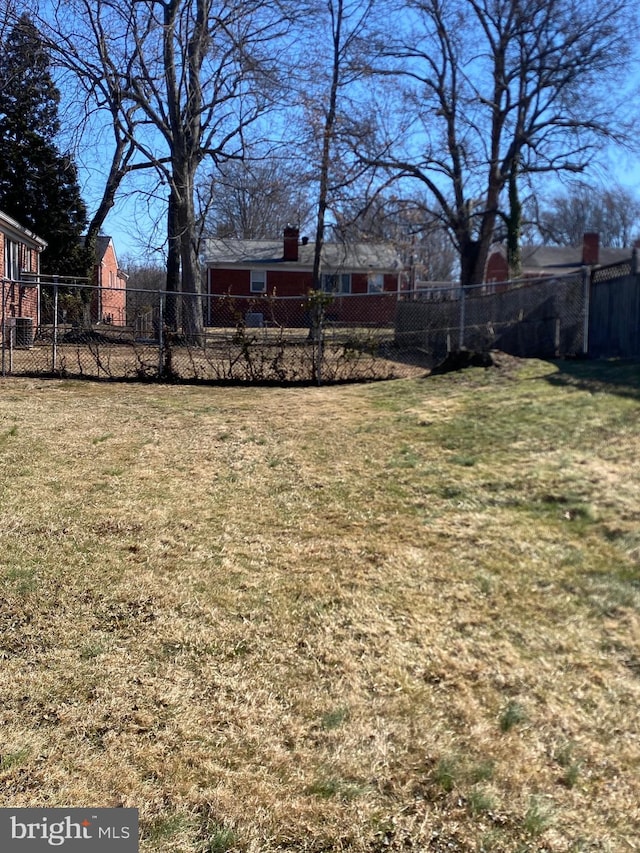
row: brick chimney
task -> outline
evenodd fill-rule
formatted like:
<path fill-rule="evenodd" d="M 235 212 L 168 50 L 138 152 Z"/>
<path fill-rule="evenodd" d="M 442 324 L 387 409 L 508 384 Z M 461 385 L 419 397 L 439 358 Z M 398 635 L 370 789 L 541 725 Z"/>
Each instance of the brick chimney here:
<path fill-rule="evenodd" d="M 289 225 L 284 228 L 284 235 L 283 260 L 288 261 L 298 261 L 299 257 L 298 251 L 299 237 L 299 228 Z"/>
<path fill-rule="evenodd" d="M 596 232 L 591 232 L 583 234 L 582 260 L 582 264 L 586 266 L 597 265 L 599 262 L 599 234 Z"/>

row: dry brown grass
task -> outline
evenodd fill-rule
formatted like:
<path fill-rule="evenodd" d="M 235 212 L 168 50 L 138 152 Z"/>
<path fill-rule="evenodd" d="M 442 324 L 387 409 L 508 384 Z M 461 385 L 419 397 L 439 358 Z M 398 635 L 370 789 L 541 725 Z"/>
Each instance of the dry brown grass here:
<path fill-rule="evenodd" d="M 140 808 L 143 851 L 384 851 L 620 851 L 640 849 L 640 500 L 638 367 L 530 364 L 436 378 L 324 389 L 234 389 L 118 385 L 9 379 L 0 384 L 1 513 L 0 778 L 3 806 L 123 805 Z"/>

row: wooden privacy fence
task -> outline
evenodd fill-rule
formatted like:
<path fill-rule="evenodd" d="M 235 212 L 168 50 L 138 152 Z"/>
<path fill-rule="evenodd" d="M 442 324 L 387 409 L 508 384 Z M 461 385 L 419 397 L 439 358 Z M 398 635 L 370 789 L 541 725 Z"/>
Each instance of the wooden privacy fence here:
<path fill-rule="evenodd" d="M 413 301 L 398 305 L 397 336 L 405 345 L 423 348 L 436 363 L 453 350 L 463 349 L 483 352 L 494 348 L 523 357 L 554 357 L 564 355 L 576 355 L 584 351 L 586 336 L 586 306 L 588 302 L 588 283 L 580 274 L 561 278 L 531 280 L 431 291 Z"/>
<path fill-rule="evenodd" d="M 612 278 L 594 275 L 591 284 L 589 309 L 588 354 L 596 358 L 640 358 L 640 275 L 630 272 L 627 276 Z"/>

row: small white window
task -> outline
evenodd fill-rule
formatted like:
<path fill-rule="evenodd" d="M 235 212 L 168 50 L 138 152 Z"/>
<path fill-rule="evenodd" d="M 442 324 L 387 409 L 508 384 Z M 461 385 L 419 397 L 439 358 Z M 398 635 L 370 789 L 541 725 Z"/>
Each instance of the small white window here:
<path fill-rule="evenodd" d="M 351 274 L 322 274 L 322 290 L 327 293 L 348 294 L 351 292 Z"/>
<path fill-rule="evenodd" d="M 380 273 L 370 273 L 368 276 L 368 293 L 382 293 L 384 290 L 384 275 Z"/>
<path fill-rule="evenodd" d="M 263 269 L 259 270 L 251 270 L 251 280 L 250 289 L 252 293 L 260 293 L 266 291 L 266 270 Z"/>
<path fill-rule="evenodd" d="M 7 278 L 16 281 L 20 279 L 19 246 L 19 244 L 6 238 L 5 243 L 5 274 Z"/>

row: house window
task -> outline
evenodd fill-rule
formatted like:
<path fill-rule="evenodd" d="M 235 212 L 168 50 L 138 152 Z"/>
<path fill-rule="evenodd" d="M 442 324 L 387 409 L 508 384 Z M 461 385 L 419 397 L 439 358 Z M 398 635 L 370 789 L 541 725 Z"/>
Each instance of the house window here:
<path fill-rule="evenodd" d="M 380 273 L 370 273 L 368 276 L 368 294 L 381 293 L 384 291 L 384 275 Z"/>
<path fill-rule="evenodd" d="M 23 257 L 23 261 L 22 265 L 23 271 L 28 273 L 36 271 L 35 266 L 33 264 L 33 253 L 24 246 Z"/>
<path fill-rule="evenodd" d="M 261 293 L 266 291 L 266 270 L 251 270 L 251 278 L 250 289 L 252 293 Z"/>
<path fill-rule="evenodd" d="M 19 244 L 8 239 L 5 240 L 5 275 L 8 279 L 15 280 L 20 280 Z"/>
<path fill-rule="evenodd" d="M 351 292 L 351 274 L 322 274 L 322 290 L 327 293 L 348 294 Z"/>

